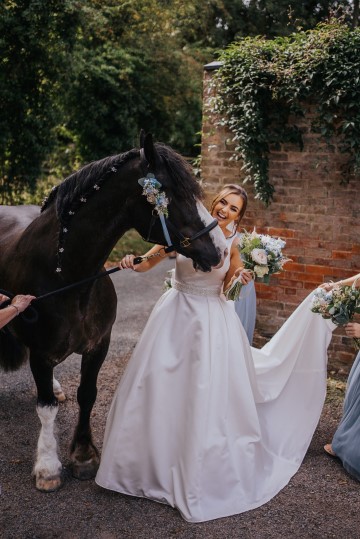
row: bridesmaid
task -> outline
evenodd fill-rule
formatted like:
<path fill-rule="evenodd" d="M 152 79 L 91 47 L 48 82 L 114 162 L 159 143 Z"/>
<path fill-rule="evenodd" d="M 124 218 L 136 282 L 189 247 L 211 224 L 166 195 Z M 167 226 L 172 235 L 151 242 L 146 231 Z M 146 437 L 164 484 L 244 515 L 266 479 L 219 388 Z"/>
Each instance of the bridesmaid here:
<path fill-rule="evenodd" d="M 252 345 L 254 331 L 256 318 L 256 294 L 254 282 L 252 279 L 248 284 L 242 287 L 239 299 L 234 302 L 235 310 L 240 320 L 248 338 L 250 345 Z M 243 201 L 243 205 L 239 217 L 232 223 L 230 232 L 235 236 L 236 233 L 241 238 L 241 233 L 239 232 L 241 220 L 245 213 L 247 205 L 247 194 L 244 188 L 238 185 L 232 184 L 226 184 L 223 188 L 215 197 L 212 202 L 209 210 L 212 215 L 215 206 L 230 194 L 235 194 L 240 196 Z"/>
<path fill-rule="evenodd" d="M 324 449 L 330 456 L 337 457 L 342 461 L 343 466 L 347 472 L 360 481 L 360 351 L 356 357 L 349 376 L 345 395 L 342 418 L 334 435 L 332 442 L 325 445 Z M 350 278 L 336 283 L 326 283 L 323 287 L 327 290 L 331 290 L 334 286 L 339 284 L 346 285 L 351 285 L 355 283 L 356 288 L 360 286 L 360 273 Z M 349 337 L 360 338 L 360 323 L 350 323 L 345 326 L 346 333 Z"/>
<path fill-rule="evenodd" d="M 243 326 L 248 338 L 250 346 L 252 345 L 255 326 L 256 318 L 256 295 L 254 279 L 246 285 L 242 287 L 240 294 L 239 299 L 234 302 L 235 310 Z"/>

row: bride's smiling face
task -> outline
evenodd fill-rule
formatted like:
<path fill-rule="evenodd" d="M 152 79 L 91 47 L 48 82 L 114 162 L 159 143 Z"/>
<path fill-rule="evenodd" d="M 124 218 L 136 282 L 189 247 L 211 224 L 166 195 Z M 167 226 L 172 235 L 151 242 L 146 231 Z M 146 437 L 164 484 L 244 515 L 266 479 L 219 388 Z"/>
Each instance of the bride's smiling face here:
<path fill-rule="evenodd" d="M 231 193 L 221 198 L 215 205 L 212 212 L 212 216 L 217 219 L 220 227 L 224 230 L 230 223 L 239 219 L 241 209 L 242 209 L 244 201 L 243 201 L 242 197 L 234 193 Z"/>

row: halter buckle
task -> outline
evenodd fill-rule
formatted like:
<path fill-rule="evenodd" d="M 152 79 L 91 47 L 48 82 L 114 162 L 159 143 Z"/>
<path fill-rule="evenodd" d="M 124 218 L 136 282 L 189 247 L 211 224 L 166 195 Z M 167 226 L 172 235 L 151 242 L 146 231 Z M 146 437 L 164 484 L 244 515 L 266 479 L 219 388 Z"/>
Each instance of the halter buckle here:
<path fill-rule="evenodd" d="M 180 241 L 180 243 L 181 247 L 185 248 L 190 246 L 191 243 L 190 238 L 184 238 L 184 239 Z"/>

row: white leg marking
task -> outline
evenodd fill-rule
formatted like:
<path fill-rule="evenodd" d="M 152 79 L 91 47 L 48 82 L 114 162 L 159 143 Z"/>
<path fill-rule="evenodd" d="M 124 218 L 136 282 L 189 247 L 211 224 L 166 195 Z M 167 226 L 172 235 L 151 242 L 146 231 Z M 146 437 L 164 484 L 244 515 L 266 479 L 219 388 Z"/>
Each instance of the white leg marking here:
<path fill-rule="evenodd" d="M 58 410 L 58 406 L 37 406 L 37 411 L 41 424 L 41 428 L 38 441 L 36 462 L 33 470 L 36 477 L 36 486 L 41 490 L 49 491 L 56 490 L 61 485 L 61 471 L 62 467 L 57 454 L 57 443 L 54 434 L 54 423 Z"/>
<path fill-rule="evenodd" d="M 66 400 L 66 396 L 61 387 L 60 383 L 53 376 L 53 388 L 54 394 L 58 402 L 62 402 Z"/>

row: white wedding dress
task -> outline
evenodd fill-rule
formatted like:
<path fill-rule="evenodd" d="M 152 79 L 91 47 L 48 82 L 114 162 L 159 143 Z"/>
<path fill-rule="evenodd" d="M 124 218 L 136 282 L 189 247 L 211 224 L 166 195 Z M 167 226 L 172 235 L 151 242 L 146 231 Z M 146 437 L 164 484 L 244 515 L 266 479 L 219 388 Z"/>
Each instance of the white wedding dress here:
<path fill-rule="evenodd" d="M 229 258 L 222 268 L 209 273 L 195 272 L 190 260 L 178 254 L 172 288 L 161 297 L 154 308 L 115 394 L 107 420 L 101 462 L 96 481 L 102 487 L 137 497 L 144 497 L 176 507 L 187 522 L 200 522 L 236 514 L 258 507 L 271 499 L 287 484 L 302 462 L 319 419 L 326 391 L 327 348 L 330 341 L 333 324 L 310 311 L 310 296 L 303 302 L 272 339 L 260 350 L 251 348 L 232 303 L 225 300 L 220 290 L 229 264 Z"/>

